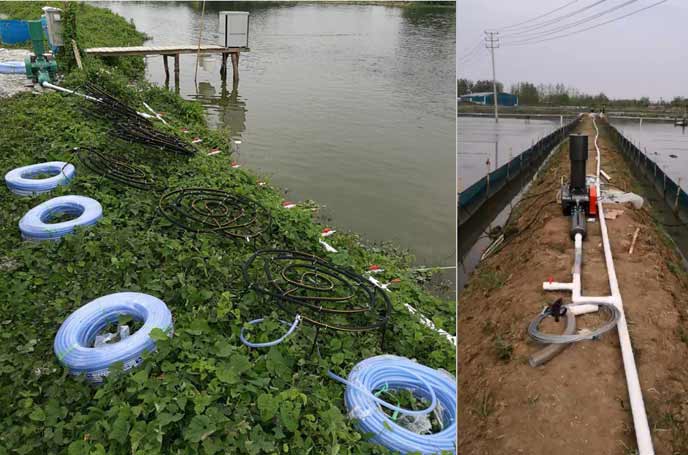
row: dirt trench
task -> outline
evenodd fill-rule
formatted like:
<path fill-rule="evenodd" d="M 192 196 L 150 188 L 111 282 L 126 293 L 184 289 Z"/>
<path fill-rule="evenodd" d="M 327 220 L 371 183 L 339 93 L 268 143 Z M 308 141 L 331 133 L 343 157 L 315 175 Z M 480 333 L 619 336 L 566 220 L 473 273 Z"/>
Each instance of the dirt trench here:
<path fill-rule="evenodd" d="M 623 366 L 616 328 L 595 341 L 575 343 L 543 367 L 531 368 L 527 357 L 541 347 L 525 333 L 529 323 L 545 305 L 560 297 L 569 298 L 569 294 L 542 291 L 542 281 L 571 282 L 574 247 L 569 237 L 569 222 L 554 199 L 562 176 L 569 176 L 568 147 L 564 146 L 554 155 L 513 215 L 514 225 L 505 231 L 515 233 L 505 247 L 478 266 L 460 300 L 458 324 L 459 399 L 458 404 L 459 448 L 460 455 L 557 454 L 631 455 L 637 453 Z M 646 208 L 638 210 L 615 204 L 605 204 L 605 211 L 623 210 L 622 214 L 606 222 L 656 453 L 660 455 L 688 454 L 688 313 L 688 281 L 679 257 Z M 598 222 L 588 224 L 588 236 L 583 245 L 582 295 L 608 295 L 609 288 Z M 613 184 L 631 189 L 633 180 L 627 164 L 612 142 L 604 121 L 599 120 L 602 169 L 612 177 Z M 576 131 L 589 135 L 588 174 L 595 173 L 594 126 L 586 115 Z M 577 319 L 578 327 L 599 323 L 599 315 L 586 315 Z M 628 251 L 637 226 L 640 230 L 632 256 Z"/>

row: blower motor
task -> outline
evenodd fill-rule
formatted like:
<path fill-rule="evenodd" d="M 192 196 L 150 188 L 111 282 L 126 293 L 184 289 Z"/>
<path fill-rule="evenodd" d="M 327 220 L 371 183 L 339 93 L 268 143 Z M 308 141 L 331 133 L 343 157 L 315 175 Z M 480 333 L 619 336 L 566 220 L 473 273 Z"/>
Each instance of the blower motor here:
<path fill-rule="evenodd" d="M 570 181 L 561 186 L 561 199 L 563 215 L 571 217 L 571 224 L 570 235 L 573 240 L 576 234 L 581 234 L 584 239 L 586 235 L 586 217 L 597 215 L 597 201 L 596 186 L 587 184 L 586 173 L 586 164 L 588 156 L 588 135 L 572 134 L 569 137 Z"/>

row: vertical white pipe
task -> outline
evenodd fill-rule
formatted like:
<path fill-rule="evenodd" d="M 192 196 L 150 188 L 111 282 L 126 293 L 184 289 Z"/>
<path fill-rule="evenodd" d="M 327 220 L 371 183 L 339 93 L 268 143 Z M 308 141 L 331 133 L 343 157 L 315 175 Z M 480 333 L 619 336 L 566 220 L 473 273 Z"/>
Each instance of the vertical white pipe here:
<path fill-rule="evenodd" d="M 606 224 L 602 201 L 598 198 L 598 211 L 603 241 L 603 247 L 611 292 L 614 303 L 620 311 L 621 315 L 617 324 L 617 328 L 626 378 L 639 455 L 654 455 L 654 451 L 638 374 L 631 343 L 616 274 Z M 599 131 L 593 115 L 593 122 L 596 132 L 594 143 L 597 155 L 597 171 L 596 178 L 597 194 L 600 194 L 600 150 L 598 144 Z"/>

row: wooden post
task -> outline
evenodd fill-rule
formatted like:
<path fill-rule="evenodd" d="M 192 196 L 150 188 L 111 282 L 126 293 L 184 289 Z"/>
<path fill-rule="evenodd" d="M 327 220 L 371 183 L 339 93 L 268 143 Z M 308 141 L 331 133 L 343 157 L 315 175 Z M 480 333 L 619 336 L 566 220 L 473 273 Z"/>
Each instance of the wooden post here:
<path fill-rule="evenodd" d="M 168 84 L 169 80 L 169 72 L 168 59 L 168 55 L 163 55 L 163 59 L 165 74 L 165 81 L 166 85 Z"/>
<path fill-rule="evenodd" d="M 174 67 L 175 77 L 175 89 L 178 93 L 179 89 L 179 82 L 180 62 L 180 54 L 178 53 L 174 55 L 174 59 L 175 59 L 174 63 L 175 69 Z"/>
<path fill-rule="evenodd" d="M 222 61 L 220 70 L 221 80 L 226 82 L 227 66 L 228 53 L 222 53 Z"/>
<path fill-rule="evenodd" d="M 233 81 L 238 83 L 239 79 L 239 66 L 238 68 L 239 60 L 239 52 L 231 53 L 231 57 L 233 69 Z"/>
<path fill-rule="evenodd" d="M 77 65 L 79 69 L 83 69 L 83 67 L 79 51 L 78 46 L 75 40 L 73 39 L 72 38 L 71 43 L 72 47 Z"/>

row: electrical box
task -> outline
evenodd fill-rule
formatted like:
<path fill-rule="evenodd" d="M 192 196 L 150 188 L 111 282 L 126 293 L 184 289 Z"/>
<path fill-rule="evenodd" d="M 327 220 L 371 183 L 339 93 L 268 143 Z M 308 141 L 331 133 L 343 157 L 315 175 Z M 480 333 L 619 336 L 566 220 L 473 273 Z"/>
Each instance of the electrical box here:
<path fill-rule="evenodd" d="M 224 47 L 230 47 L 249 48 L 249 12 L 233 11 L 219 11 L 219 44 Z"/>
<path fill-rule="evenodd" d="M 52 47 L 59 47 L 64 46 L 63 33 L 62 10 L 58 8 L 46 6 L 42 8 L 46 19 L 48 40 Z"/>

